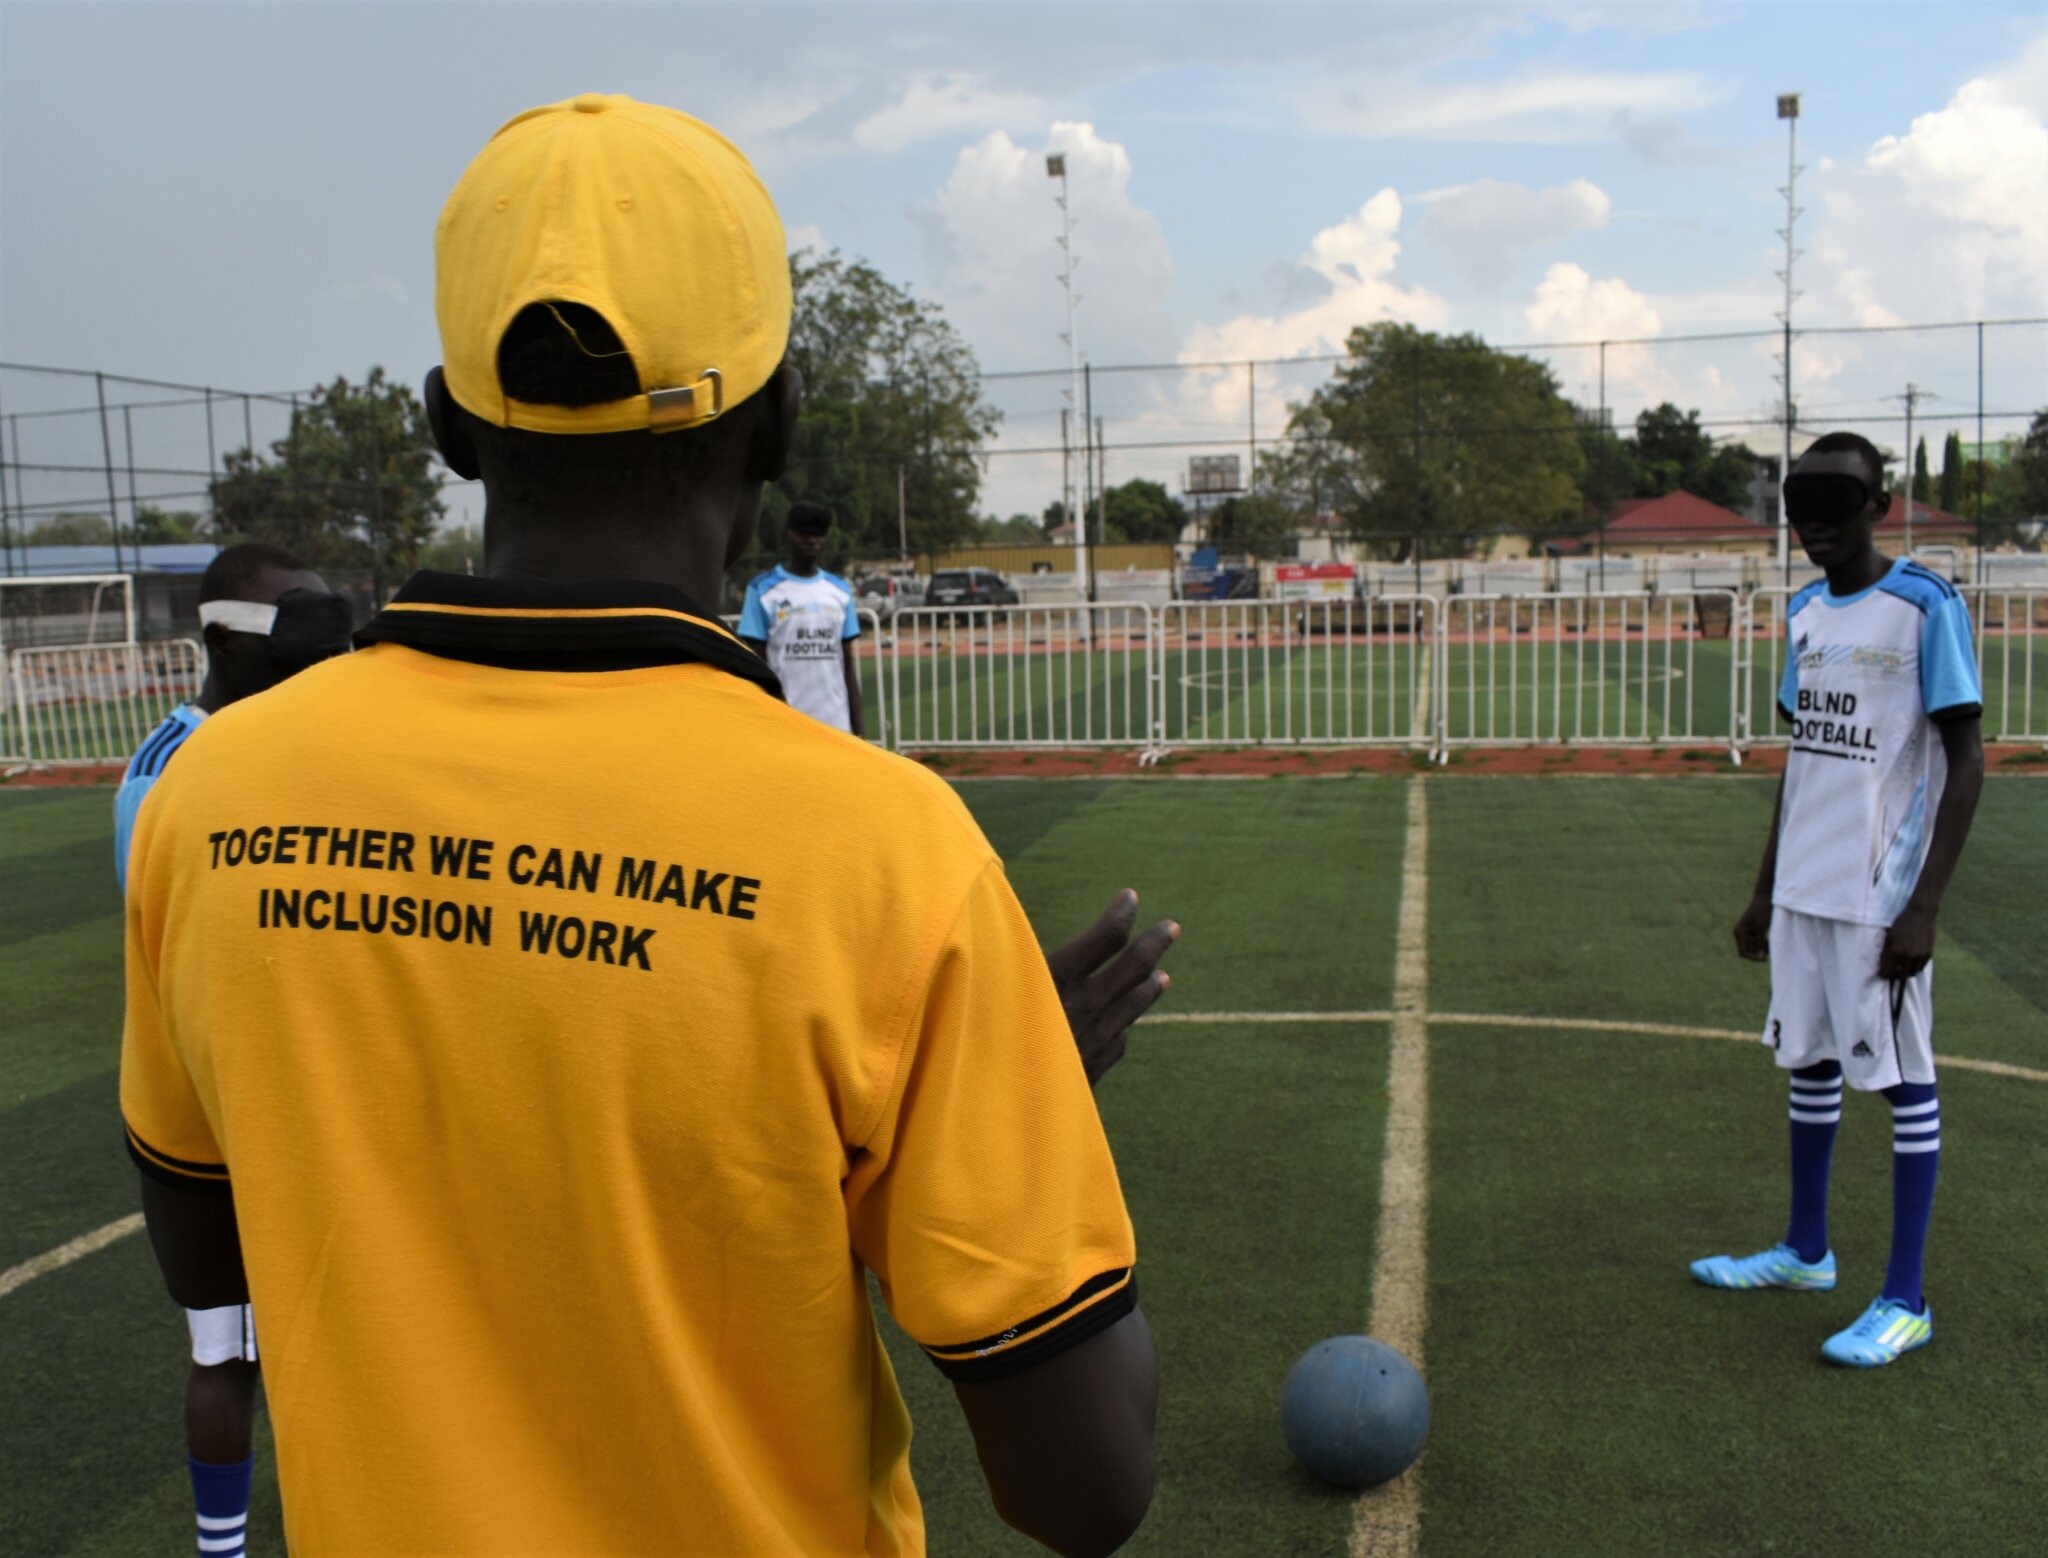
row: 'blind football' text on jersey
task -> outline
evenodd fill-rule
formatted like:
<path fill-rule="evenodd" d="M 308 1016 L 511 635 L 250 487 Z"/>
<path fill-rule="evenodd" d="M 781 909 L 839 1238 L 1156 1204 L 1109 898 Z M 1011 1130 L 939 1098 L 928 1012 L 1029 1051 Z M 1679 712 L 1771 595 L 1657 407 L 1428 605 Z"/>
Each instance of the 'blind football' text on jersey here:
<path fill-rule="evenodd" d="M 205 711 L 192 703 L 174 708 L 143 742 L 128 764 L 116 795 L 114 844 L 117 878 L 125 890 L 129 849 L 141 804 L 170 759 L 206 717 Z"/>
<path fill-rule="evenodd" d="M 292 1552 L 911 1554 L 924 1549 L 905 1412 L 868 1304 L 868 1270 L 903 1327 L 953 1379 L 999 1378 L 1099 1332 L 1134 1305 L 1132 1233 L 1082 1065 L 1036 939 L 986 840 L 943 781 L 789 710 L 760 659 L 674 590 L 630 583 L 551 584 L 418 575 L 341 656 L 205 721 L 142 813 L 131 859 L 121 1100 L 132 1153 L 144 1171 L 190 1191 L 232 1185 L 252 1300 L 264 1323 L 265 1371 Z M 864 820 L 858 831 L 792 828 L 789 818 L 822 793 Z"/>
<path fill-rule="evenodd" d="M 842 643 L 858 637 L 861 631 L 854 592 L 845 580 L 823 570 L 804 578 L 778 565 L 755 578 L 746 589 L 738 636 L 765 641 L 768 666 L 780 678 L 788 704 L 835 728 L 849 731 L 851 724 Z"/>
<path fill-rule="evenodd" d="M 1802 590 L 1787 603 L 1787 660 L 1779 694 L 1780 713 L 1792 723 L 1773 897 L 1780 906 L 1832 920 L 1888 927 L 1903 910 L 1920 876 L 1946 777 L 1946 756 L 1935 722 L 1980 714 L 1982 701 L 1966 604 L 1953 586 L 1920 565 L 1901 559 L 1876 585 L 1839 599 L 1820 581 Z"/>

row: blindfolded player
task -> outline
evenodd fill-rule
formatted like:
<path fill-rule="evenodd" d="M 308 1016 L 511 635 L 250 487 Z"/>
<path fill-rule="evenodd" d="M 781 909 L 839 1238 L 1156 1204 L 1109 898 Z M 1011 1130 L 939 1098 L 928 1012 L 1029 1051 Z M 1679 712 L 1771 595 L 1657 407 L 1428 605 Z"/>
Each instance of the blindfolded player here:
<path fill-rule="evenodd" d="M 246 542 L 220 551 L 203 574 L 199 612 L 207 650 L 207 674 L 198 699 L 172 710 L 136 751 L 125 772 L 115 804 L 115 864 L 125 890 L 129 848 L 139 810 L 166 766 L 210 714 L 276 685 L 303 668 L 346 650 L 353 624 L 350 605 L 294 554 L 273 545 Z M 251 1435 L 258 1354 L 250 1306 L 235 1304 L 186 1311 L 192 1352 L 185 1407 L 186 1435 L 201 1553 L 234 1558 L 243 1551 L 252 1472 Z"/>
<path fill-rule="evenodd" d="M 1778 701 L 1793 738 L 1753 899 L 1734 928 L 1739 954 L 1771 965 L 1771 1003 L 1763 1037 L 1790 1076 L 1791 1213 L 1783 1242 L 1748 1257 L 1714 1256 L 1692 1264 L 1694 1278 L 1715 1288 L 1831 1290 L 1838 1277 L 1827 1222 L 1828 1175 L 1845 1086 L 1884 1093 L 1894 1118 L 1894 1219 L 1890 1261 L 1881 1292 L 1857 1321 L 1823 1343 L 1823 1357 L 1848 1367 L 1882 1367 L 1932 1338 L 1931 1312 L 1922 1289 L 1923 1255 L 1939 1158 L 1940 1132 L 1932 1037 L 1932 963 L 1939 907 L 1965 844 L 1982 784 L 1981 695 L 1966 604 L 1951 583 L 1909 559 L 1889 560 L 1874 546 L 1874 528 L 1889 509 L 1881 455 L 1857 434 L 1832 433 L 1815 442 L 1785 484 L 1786 512 L 1809 558 L 1826 573 L 1787 603 L 1787 660 Z"/>

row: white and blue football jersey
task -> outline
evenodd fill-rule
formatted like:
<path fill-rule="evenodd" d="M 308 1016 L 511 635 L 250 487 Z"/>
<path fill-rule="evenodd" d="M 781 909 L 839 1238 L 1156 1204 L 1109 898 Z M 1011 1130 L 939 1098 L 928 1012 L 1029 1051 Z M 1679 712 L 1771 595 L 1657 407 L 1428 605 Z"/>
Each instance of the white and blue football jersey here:
<path fill-rule="evenodd" d="M 1837 921 L 1889 926 L 1904 908 L 1920 876 L 1946 777 L 1946 756 L 1935 722 L 1981 714 L 1982 699 L 1966 604 L 1952 584 L 1917 564 L 1901 558 L 1874 586 L 1839 598 L 1820 580 L 1792 597 L 1787 610 L 1788 652 L 1779 694 L 1780 713 L 1792 724 L 1792 742 L 1785 779 L 1773 902 L 1782 907 Z"/>
<path fill-rule="evenodd" d="M 779 565 L 756 577 L 747 587 L 738 632 L 740 637 L 765 641 L 767 665 L 780 679 L 788 704 L 840 730 L 851 730 L 842 643 L 861 634 L 855 592 L 844 579 L 822 570 L 808 577 L 798 576 Z"/>
<path fill-rule="evenodd" d="M 128 764 L 115 798 L 115 860 L 117 877 L 124 891 L 129 850 L 135 824 L 142 802 L 172 756 L 206 717 L 205 711 L 190 703 L 173 709 L 142 744 Z"/>

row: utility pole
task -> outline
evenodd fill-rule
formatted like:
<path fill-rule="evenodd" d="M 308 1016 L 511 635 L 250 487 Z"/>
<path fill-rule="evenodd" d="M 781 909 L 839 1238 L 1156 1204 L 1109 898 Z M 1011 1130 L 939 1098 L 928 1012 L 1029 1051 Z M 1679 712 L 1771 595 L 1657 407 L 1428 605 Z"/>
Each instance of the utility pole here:
<path fill-rule="evenodd" d="M 1077 425 L 1084 447 L 1088 438 L 1088 425 L 1080 420 L 1084 414 L 1082 375 L 1077 319 L 1079 296 L 1075 283 L 1078 261 L 1072 246 L 1073 223 L 1068 194 L 1068 177 L 1064 153 L 1051 153 L 1046 158 L 1047 175 L 1058 180 L 1060 193 L 1055 197 L 1061 216 L 1060 244 L 1063 266 L 1059 279 L 1065 293 L 1066 325 L 1064 337 L 1069 349 L 1069 416 L 1063 418 L 1063 426 Z M 1077 572 L 1087 599 L 1089 586 L 1087 515 L 1078 503 L 1070 453 L 1066 460 L 1063 500 L 1068 518 L 1075 526 Z M 1063 445 L 1071 451 L 1074 439 L 1063 436 Z"/>
<path fill-rule="evenodd" d="M 1800 93 L 1786 93 L 1777 96 L 1777 117 L 1788 124 L 1788 176 L 1782 191 L 1786 209 L 1785 226 L 1780 232 L 1785 244 L 1784 267 L 1778 274 L 1784 289 L 1783 309 L 1779 316 L 1782 329 L 1781 384 L 1783 389 L 1781 459 L 1776 547 L 1780 572 L 1789 584 L 1789 521 L 1785 506 L 1784 493 L 1792 459 L 1791 448 L 1795 418 L 1793 395 L 1793 305 L 1798 294 L 1794 286 L 1794 265 L 1799 252 L 1795 246 L 1796 220 L 1801 211 L 1796 204 L 1796 179 L 1801 170 L 1796 161 L 1796 132 L 1800 109 Z"/>
<path fill-rule="evenodd" d="M 1918 475 L 1913 438 L 1914 415 L 1918 401 L 1923 398 L 1934 399 L 1939 397 L 1909 382 L 1901 395 L 1892 398 L 1902 402 L 1905 410 L 1904 459 L 1904 553 L 1910 556 L 1913 546 L 1912 536 L 1914 509 L 1913 485 Z"/>
<path fill-rule="evenodd" d="M 1246 486 L 1249 491 L 1255 486 L 1257 438 L 1256 433 L 1256 363 L 1247 362 L 1248 409 L 1248 432 Z"/>
<path fill-rule="evenodd" d="M 907 566 L 909 560 L 907 544 L 907 512 L 906 473 L 904 465 L 899 463 L 897 473 L 898 478 L 899 556 L 901 562 Z"/>

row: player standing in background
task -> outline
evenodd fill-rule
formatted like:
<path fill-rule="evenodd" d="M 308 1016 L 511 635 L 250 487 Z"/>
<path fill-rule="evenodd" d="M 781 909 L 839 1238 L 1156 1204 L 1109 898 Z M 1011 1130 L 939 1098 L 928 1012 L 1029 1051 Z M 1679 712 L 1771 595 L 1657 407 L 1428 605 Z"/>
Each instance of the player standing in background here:
<path fill-rule="evenodd" d="M 202 577 L 199 612 L 208 653 L 206 679 L 196 701 L 175 708 L 141 745 L 126 770 L 115 801 L 115 859 L 117 875 L 125 891 L 129 847 L 142 802 L 187 738 L 210 713 L 275 685 L 305 666 L 347 649 L 352 623 L 349 608 L 299 557 L 277 546 L 248 542 L 219 551 Z M 243 1551 L 253 1463 L 251 1443 L 258 1354 L 250 1306 L 236 1304 L 186 1311 L 192 1356 L 185 1397 L 185 1429 L 198 1529 L 198 1550 L 215 1558 L 238 1558 Z"/>
<path fill-rule="evenodd" d="M 444 458 L 485 490 L 485 567 L 477 577 L 420 572 L 357 637 L 359 650 L 207 724 L 142 815 L 132 850 L 121 1102 L 156 1257 L 185 1303 L 256 1302 L 292 1553 L 922 1553 L 907 1416 L 871 1312 L 867 1277 L 956 1392 L 1000 1516 L 1060 1553 L 1111 1552 L 1150 1504 L 1157 1361 L 1135 1290 L 1135 1241 L 1090 1085 L 1167 982 L 1155 968 L 1176 928 L 1162 922 L 1125 947 L 1132 895 L 1050 966 L 982 831 L 942 779 L 789 709 L 771 670 L 708 612 L 790 455 L 802 385 L 785 358 L 792 312 L 787 241 L 767 191 L 731 143 L 693 118 L 619 96 L 588 94 L 510 120 L 462 175 L 437 228 L 437 311 L 445 360 L 424 396 Z M 804 826 L 820 796 L 862 828 Z"/>
<path fill-rule="evenodd" d="M 834 517 L 827 505 L 806 501 L 791 505 L 786 524 L 786 561 L 756 577 L 747 588 L 737 635 L 765 659 L 781 681 L 788 704 L 837 729 L 864 737 L 862 691 L 854 650 L 860 629 L 855 593 L 846 580 L 820 567 Z"/>
<path fill-rule="evenodd" d="M 1931 1312 L 1922 1287 L 1923 1257 L 1939 1158 L 1939 1114 L 1932 1039 L 1931 966 L 1938 910 L 1967 838 L 1983 779 L 1981 696 L 1966 605 L 1950 582 L 1907 559 L 1888 560 L 1875 548 L 1872 531 L 1889 507 L 1880 453 L 1858 434 L 1832 433 L 1816 441 L 1795 466 L 1784 488 L 1787 514 L 1809 558 L 1827 575 L 1790 599 L 1780 712 L 1792 724 L 1792 742 L 1753 899 L 1734 929 L 1740 955 L 1771 964 L 1771 1004 L 1763 1037 L 1790 1075 L 1791 1214 L 1783 1243 L 1752 1256 L 1712 1256 L 1691 1265 L 1696 1280 L 1719 1288 L 1829 1290 L 1837 1284 L 1827 1222 L 1828 1176 L 1844 1087 L 1884 1093 L 1894 1118 L 1894 1205 L 1891 1253 L 1882 1291 L 1856 1322 L 1823 1343 L 1827 1360 L 1854 1367 L 1881 1367 L 1932 1338 Z"/>

